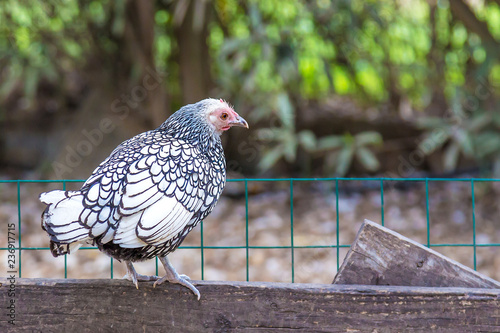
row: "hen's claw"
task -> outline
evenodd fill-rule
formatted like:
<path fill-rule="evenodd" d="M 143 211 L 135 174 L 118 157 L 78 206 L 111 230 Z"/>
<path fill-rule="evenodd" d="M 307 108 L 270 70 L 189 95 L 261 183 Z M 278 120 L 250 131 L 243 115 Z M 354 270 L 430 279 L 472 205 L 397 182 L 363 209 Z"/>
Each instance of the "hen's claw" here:
<path fill-rule="evenodd" d="M 166 272 L 165 276 L 162 277 L 156 280 L 153 286 L 154 287 L 161 284 L 166 281 L 170 283 L 174 283 L 182 285 L 189 289 L 197 296 L 197 300 L 200 300 L 201 294 L 194 285 L 190 282 L 190 278 L 186 275 L 183 274 L 181 275 L 178 274 L 170 263 L 166 256 L 159 258 L 162 263 L 164 267 Z"/>
<path fill-rule="evenodd" d="M 127 261 L 126 264 L 127 270 L 127 274 L 122 278 L 132 281 L 135 285 L 138 290 L 138 282 L 141 281 L 156 281 L 160 278 L 159 277 L 154 275 L 152 276 L 145 275 L 139 274 L 135 271 L 135 269 L 130 261 Z"/>

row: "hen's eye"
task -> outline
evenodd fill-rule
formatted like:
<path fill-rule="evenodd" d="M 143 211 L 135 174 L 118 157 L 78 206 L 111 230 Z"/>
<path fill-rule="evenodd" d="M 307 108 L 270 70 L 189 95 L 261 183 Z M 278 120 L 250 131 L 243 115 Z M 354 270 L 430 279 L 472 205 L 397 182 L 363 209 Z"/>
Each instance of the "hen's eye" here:
<path fill-rule="evenodd" d="M 222 113 L 224 114 L 221 114 L 220 118 L 223 120 L 226 120 L 228 118 L 228 114 L 226 113 Z"/>

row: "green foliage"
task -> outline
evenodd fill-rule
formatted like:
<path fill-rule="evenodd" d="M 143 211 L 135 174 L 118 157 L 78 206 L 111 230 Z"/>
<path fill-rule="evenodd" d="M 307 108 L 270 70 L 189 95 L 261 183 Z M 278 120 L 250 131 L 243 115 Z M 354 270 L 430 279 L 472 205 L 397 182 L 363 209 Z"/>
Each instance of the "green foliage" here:
<path fill-rule="evenodd" d="M 23 94 L 27 102 L 32 107 L 35 100 L 37 87 L 42 80 L 46 80 L 50 82 L 63 81 L 65 74 L 79 67 L 83 67 L 87 58 L 96 55 L 96 48 L 111 53 L 117 50 L 111 37 L 122 35 L 124 27 L 124 0 L 112 2 L 108 1 L 95 1 L 87 2 L 83 6 L 77 1 L 54 0 L 49 2 L 5 0 L 0 3 L 0 59 L 0 63 L 8 64 L 0 74 L 0 98 L 5 98 L 19 85 L 23 85 Z M 110 32 L 105 34 L 106 28 L 110 22 Z M 98 37 L 92 38 L 92 28 Z M 59 87 L 64 89 L 64 84 Z"/>
<path fill-rule="evenodd" d="M 353 136 L 348 133 L 342 136 L 334 135 L 323 137 L 318 140 L 318 146 L 311 151 L 318 153 L 323 153 L 326 155 L 325 164 L 327 174 L 333 174 L 339 176 L 345 176 L 355 159 L 367 170 L 373 172 L 378 170 L 380 166 L 376 157 L 372 151 L 370 151 L 370 146 L 380 146 L 382 143 L 382 138 L 379 133 L 371 131 L 366 131 Z"/>
<path fill-rule="evenodd" d="M 481 108 L 465 110 L 461 104 L 456 104 L 455 108 L 452 112 L 451 117 L 445 118 L 430 117 L 424 118 L 419 121 L 419 126 L 426 130 L 425 138 L 421 141 L 418 148 L 427 156 L 440 149 L 444 149 L 443 160 L 444 171 L 453 171 L 457 168 L 460 156 L 467 158 L 476 160 L 481 163 L 487 165 L 493 165 L 495 170 L 500 171 L 500 116 L 495 112 L 488 111 Z"/>
<path fill-rule="evenodd" d="M 211 57 L 211 73 L 218 92 L 240 106 L 251 108 L 250 121 L 261 126 L 256 136 L 270 148 L 264 151 L 260 165 L 264 169 L 272 168 L 279 160 L 293 165 L 300 155 L 310 159 L 323 157 L 325 172 L 344 176 L 356 162 L 368 171 L 376 171 L 380 166 L 372 148 L 381 144 L 381 136 L 374 132 L 320 136 L 296 123 L 307 110 L 303 106 L 306 101 L 320 102 L 333 96 L 343 96 L 355 101 L 361 108 L 383 110 L 394 115 L 399 111 L 401 101 L 408 101 L 426 134 L 419 147 L 428 154 L 442 150 L 446 170 L 455 169 L 461 156 L 500 167 L 498 118 L 492 110 L 500 92 L 500 64 L 498 58 L 498 46 L 484 41 L 484 35 L 470 30 L 470 22 L 461 22 L 449 8 L 455 3 L 445 0 L 436 1 L 416 0 L 401 1 L 323 0 L 304 1 L 300 0 L 215 0 L 206 4 L 212 15 L 208 23 L 209 33 L 207 41 Z M 88 59 L 103 61 L 102 68 L 113 67 L 121 51 L 121 39 L 124 35 L 126 22 L 126 0 L 84 1 L 53 0 L 40 2 L 5 0 L 0 3 L 0 98 L 4 99 L 19 88 L 32 110 L 41 81 L 59 82 L 59 88 L 64 90 L 66 74 L 77 69 L 83 71 Z M 173 101 L 180 100 L 179 67 L 174 23 L 181 7 L 194 1 L 157 1 L 154 15 L 155 35 L 153 51 L 156 67 L 170 74 L 167 86 Z M 500 42 L 500 8 L 495 1 L 467 2 L 479 21 L 486 24 L 489 33 Z M 426 117 L 426 111 L 437 102 L 451 110 L 451 117 Z M 477 90 L 484 81 L 490 95 L 478 99 Z M 472 110 L 463 106 L 471 96 L 478 101 Z"/>
<path fill-rule="evenodd" d="M 500 66 L 491 57 L 480 38 L 453 17 L 447 0 L 432 4 L 424 0 L 415 0 L 403 2 L 386 1 L 292 1 L 286 2 L 257 0 L 249 2 L 224 1 L 226 10 L 219 8 L 219 15 L 225 17 L 221 25 L 214 26 L 211 33 L 212 51 L 216 60 L 215 69 L 223 89 L 233 96 L 238 96 L 240 104 L 254 105 L 253 120 L 280 119 L 259 133 L 270 148 L 266 150 L 260 166 L 266 170 L 282 159 L 293 164 L 300 149 L 313 156 L 322 150 L 318 147 L 330 144 L 330 153 L 324 154 L 327 171 L 337 174 L 345 174 L 354 160 L 370 171 L 378 170 L 379 164 L 371 149 L 358 143 L 358 136 L 347 135 L 318 138 L 310 131 L 297 131 L 293 123 L 298 111 L 294 105 L 302 99 L 322 99 L 331 94 L 348 95 L 363 105 L 385 105 L 395 96 L 406 98 L 414 110 L 423 111 L 430 105 L 437 91 L 444 95 L 454 112 L 463 112 L 455 105 L 463 103 L 465 96 L 473 94 L 481 78 L 496 88 L 500 86 Z M 444 149 L 444 163 L 447 170 L 454 170 L 460 155 L 486 163 L 500 156 L 500 152 L 493 148 L 497 138 L 493 133 L 491 124 L 484 123 L 483 100 L 472 117 L 457 124 L 449 119 L 418 118 L 435 125 L 424 128 L 428 131 L 420 147 L 434 140 L 431 151 Z M 473 6 L 479 18 L 485 20 L 494 36 L 500 36 L 498 21 L 500 10 L 495 3 Z M 473 81 L 467 78 L 471 70 L 477 74 Z M 439 140 L 432 137 L 436 132 L 439 128 Z M 400 105 L 392 105 L 396 111 Z M 380 137 L 372 142 L 379 143 Z"/>
<path fill-rule="evenodd" d="M 319 33 L 314 10 L 302 1 L 253 1 L 245 4 L 237 1 L 226 1 L 226 11 L 218 13 L 224 19 L 225 27 L 213 26 L 210 37 L 210 44 L 216 61 L 215 68 L 220 85 L 232 96 L 237 96 L 236 104 L 251 105 L 255 108 L 251 116 L 253 121 L 278 119 L 277 124 L 272 124 L 258 133 L 258 137 L 272 147 L 266 150 L 259 165 L 263 169 L 268 169 L 281 159 L 294 164 L 299 148 L 311 154 L 316 154 L 316 136 L 310 131 L 297 131 L 295 124 L 297 108 L 293 105 L 297 100 L 323 98 L 334 91 L 344 94 L 356 94 L 358 88 L 363 91 L 358 96 L 370 96 L 379 101 L 384 97 L 384 84 L 379 75 L 380 67 L 374 67 L 370 62 L 363 59 L 354 59 L 351 68 L 337 61 L 338 49 L 334 40 L 327 38 Z M 329 153 L 326 159 L 327 170 L 338 163 L 337 173 L 346 173 L 354 158 L 360 161 L 367 169 L 372 171 L 378 168 L 378 162 L 372 153 L 365 147 L 358 147 L 357 143 L 350 143 L 346 136 L 340 136 L 345 140 L 343 149 L 331 148 L 342 153 Z M 352 150 L 354 154 L 347 154 Z M 228 32 L 225 36 L 223 30 Z"/>
<path fill-rule="evenodd" d="M 53 54 L 60 51 L 55 47 L 43 42 L 46 33 L 51 34 L 61 33 L 64 23 L 59 17 L 53 17 L 47 12 L 44 3 L 34 2 L 30 6 L 14 0 L 8 0 L 0 3 L 0 10 L 2 17 L 0 28 L 0 44 L 4 47 L 0 47 L 0 58 L 2 62 L 10 64 L 1 72 L 2 78 L 0 88 L 0 98 L 5 98 L 21 81 L 24 87 L 24 94 L 28 101 L 33 101 L 39 79 L 44 77 L 55 79 L 58 75 L 56 66 L 52 60 Z M 68 19 L 71 21 L 76 4 L 67 4 L 65 10 L 68 14 Z M 70 45 L 66 43 L 64 51 L 73 51 Z"/>
<path fill-rule="evenodd" d="M 296 133 L 294 118 L 294 109 L 287 95 L 282 93 L 276 97 L 275 102 L 279 111 L 278 116 L 282 126 L 262 129 L 258 130 L 258 138 L 270 148 L 266 148 L 258 166 L 263 170 L 269 169 L 282 159 L 290 163 L 296 162 L 297 150 L 301 149 L 310 155 L 324 157 L 324 166 L 325 174 L 331 174 L 343 176 L 348 172 L 353 162 L 357 161 L 367 170 L 373 172 L 379 169 L 379 162 L 370 148 L 382 145 L 382 138 L 379 133 L 370 131 L 364 132 L 354 135 L 347 133 L 343 135 L 331 135 L 318 138 L 311 130 L 302 130 Z"/>

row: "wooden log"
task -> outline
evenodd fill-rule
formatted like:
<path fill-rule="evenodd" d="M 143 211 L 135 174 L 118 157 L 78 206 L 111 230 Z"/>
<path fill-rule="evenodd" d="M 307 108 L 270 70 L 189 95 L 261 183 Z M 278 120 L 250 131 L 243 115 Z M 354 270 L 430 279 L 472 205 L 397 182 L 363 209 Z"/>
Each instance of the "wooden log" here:
<path fill-rule="evenodd" d="M 335 278 L 333 284 L 392 285 L 397 286 L 455 287 L 476 288 L 500 288 L 500 282 L 491 279 L 414 241 L 371 221 L 365 220 L 357 235 L 357 236 Z"/>
<path fill-rule="evenodd" d="M 153 289 L 152 283 L 141 283 L 139 291 L 127 280 L 61 280 L 0 278 L 0 303 L 4 312 L 0 321 L 0 332 L 32 332 L 105 331 L 188 332 L 295 332 L 300 329 L 305 332 L 386 331 L 425 332 L 432 330 L 447 332 L 467 331 L 500 332 L 500 289 L 442 288 L 347 285 L 322 285 L 245 282 L 218 282 L 194 281 L 203 296 L 200 302 L 183 286 L 165 284 Z M 409 248 L 411 253 L 420 251 L 421 245 L 367 221 L 359 233 L 351 255 L 360 255 L 359 248 L 363 248 L 362 234 L 383 244 L 389 244 L 381 239 L 396 237 L 400 248 Z M 430 250 L 422 265 L 439 266 L 441 272 L 459 272 L 450 280 L 480 281 L 473 271 L 453 262 Z M 380 266 L 380 259 L 370 259 L 368 250 L 360 258 L 366 258 Z M 482 276 L 485 284 L 497 282 Z M 372 237 L 378 231 L 383 231 L 382 236 Z M 404 264 L 396 273 L 405 272 Z M 380 250 L 377 256 L 384 257 L 384 252 Z M 464 273 L 456 266 L 468 272 Z M 8 323 L 13 320 L 14 325 Z"/>
<path fill-rule="evenodd" d="M 343 332 L 352 330 L 358 332 L 427 332 L 434 329 L 443 332 L 473 331 L 500 332 L 500 289 L 433 288 L 417 287 L 325 285 L 248 282 L 218 282 L 194 281 L 201 293 L 200 302 L 183 286 L 165 284 L 153 289 L 152 283 L 141 283 L 138 290 L 127 280 L 80 280 L 16 279 L 13 286 L 6 278 L 0 278 L 0 300 L 2 307 L 1 332 L 214 332 L 222 333 L 237 332 Z M 12 298 L 15 302 L 15 325 L 9 324 L 5 318 L 6 305 L 10 303 Z M 8 288 L 15 290 L 15 295 L 8 296 Z"/>

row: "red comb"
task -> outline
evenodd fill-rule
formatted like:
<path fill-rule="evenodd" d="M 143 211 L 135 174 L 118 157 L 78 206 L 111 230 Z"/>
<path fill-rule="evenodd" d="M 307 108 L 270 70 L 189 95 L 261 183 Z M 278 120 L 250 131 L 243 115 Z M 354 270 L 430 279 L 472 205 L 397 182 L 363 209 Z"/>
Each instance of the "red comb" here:
<path fill-rule="evenodd" d="M 223 99 L 221 98 L 218 100 L 222 103 L 224 103 Z"/>

